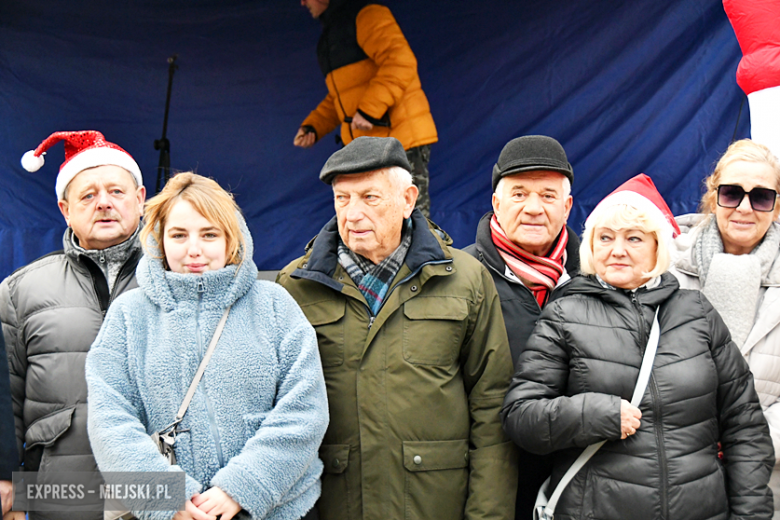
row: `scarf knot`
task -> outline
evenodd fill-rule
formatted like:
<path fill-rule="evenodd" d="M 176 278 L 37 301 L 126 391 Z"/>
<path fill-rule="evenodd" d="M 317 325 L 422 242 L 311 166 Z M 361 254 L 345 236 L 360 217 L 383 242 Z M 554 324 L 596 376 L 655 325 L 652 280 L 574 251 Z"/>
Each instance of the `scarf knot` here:
<path fill-rule="evenodd" d="M 565 225 L 558 236 L 549 253 L 545 256 L 538 256 L 524 250 L 512 242 L 501 227 L 494 213 L 490 221 L 491 239 L 501 257 L 509 268 L 532 292 L 541 308 L 546 303 L 550 292 L 557 284 L 564 271 L 564 266 L 566 259 L 566 247 L 568 240 L 568 233 Z"/>
<path fill-rule="evenodd" d="M 378 264 L 374 264 L 369 260 L 349 249 L 339 237 L 338 254 L 339 263 L 346 271 L 348 276 L 357 284 L 358 288 L 365 298 L 371 311 L 374 316 L 378 313 L 390 288 L 390 284 L 402 266 L 412 242 L 412 219 L 407 219 L 403 224 L 400 246 Z"/>

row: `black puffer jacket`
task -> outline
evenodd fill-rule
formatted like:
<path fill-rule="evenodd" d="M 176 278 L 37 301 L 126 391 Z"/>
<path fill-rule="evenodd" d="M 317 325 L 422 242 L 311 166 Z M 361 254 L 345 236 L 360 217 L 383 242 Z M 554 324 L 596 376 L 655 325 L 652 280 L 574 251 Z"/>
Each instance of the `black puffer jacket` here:
<path fill-rule="evenodd" d="M 673 276 L 664 274 L 658 287 L 631 292 L 604 288 L 593 276 L 577 278 L 567 285 L 566 296 L 547 305 L 522 355 L 501 413 L 505 430 L 521 447 L 536 453 L 556 452 L 551 483 L 554 487 L 585 446 L 605 439 L 609 440 L 568 485 L 555 512 L 556 519 L 597 519 L 602 520 L 772 518 L 772 497 L 767 485 L 774 460 L 773 448 L 748 366 L 733 343 L 721 318 L 700 292 L 681 290 Z M 641 404 L 641 425 L 636 434 L 620 441 L 620 399 L 631 399 L 655 310 L 659 305 L 660 341 L 650 381 Z M 722 463 L 718 458 L 718 441 L 725 456 Z"/>

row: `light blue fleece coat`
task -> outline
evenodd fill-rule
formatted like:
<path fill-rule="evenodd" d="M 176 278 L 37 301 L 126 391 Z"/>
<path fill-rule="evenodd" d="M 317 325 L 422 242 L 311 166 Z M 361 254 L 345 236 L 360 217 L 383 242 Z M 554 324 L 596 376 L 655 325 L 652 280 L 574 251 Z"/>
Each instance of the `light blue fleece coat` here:
<path fill-rule="evenodd" d="M 252 260 L 252 238 L 241 220 L 247 244 L 243 263 L 200 275 L 166 272 L 160 260 L 144 255 L 137 268 L 138 288 L 122 295 L 111 306 L 85 363 L 88 388 L 88 432 L 100 471 L 186 471 L 186 497 L 216 485 L 228 494 L 256 519 L 296 520 L 310 510 L 319 496 L 322 465 L 317 453 L 328 424 L 327 398 L 315 333 L 298 306 L 285 290 L 276 284 L 256 280 L 257 269 Z M 162 429 L 173 421 L 225 308 L 231 304 L 233 309 L 180 428 L 191 430 L 177 435 L 175 450 L 179 466 L 169 466 L 148 435 Z M 138 512 L 140 518 L 169 519 L 173 512 Z"/>

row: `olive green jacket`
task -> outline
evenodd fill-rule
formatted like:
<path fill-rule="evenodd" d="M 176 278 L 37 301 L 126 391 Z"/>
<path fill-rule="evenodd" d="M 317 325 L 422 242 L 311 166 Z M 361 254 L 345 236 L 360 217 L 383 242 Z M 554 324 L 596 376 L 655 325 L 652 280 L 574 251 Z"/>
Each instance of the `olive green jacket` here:
<path fill-rule="evenodd" d="M 412 245 L 379 313 L 373 318 L 361 293 L 337 260 L 338 235 L 335 217 L 307 247 L 307 253 L 284 268 L 277 279 L 294 297 L 317 332 L 329 400 L 330 424 L 319 453 L 325 465 L 319 509 L 322 520 L 457 519 L 514 519 L 517 472 L 514 447 L 502 431 L 499 413 L 513 370 L 500 304 L 491 276 L 475 258 L 449 247 L 452 240 L 415 210 Z"/>

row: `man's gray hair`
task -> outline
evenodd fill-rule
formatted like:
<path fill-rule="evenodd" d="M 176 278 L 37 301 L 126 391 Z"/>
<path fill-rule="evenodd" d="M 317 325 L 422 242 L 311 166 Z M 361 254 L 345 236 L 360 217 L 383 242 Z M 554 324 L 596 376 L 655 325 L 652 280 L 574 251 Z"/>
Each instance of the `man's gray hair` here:
<path fill-rule="evenodd" d="M 563 182 L 562 186 L 563 190 L 563 196 L 564 198 L 568 197 L 571 193 L 571 183 L 567 177 L 561 174 L 563 178 Z M 506 177 L 502 177 L 496 186 L 495 193 L 500 194 L 498 195 L 503 195 L 503 191 L 504 183 Z"/>
<path fill-rule="evenodd" d="M 413 184 L 412 175 L 406 170 L 398 166 L 392 166 L 379 171 L 384 172 L 398 190 L 400 192 L 404 191 Z"/>

